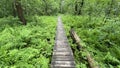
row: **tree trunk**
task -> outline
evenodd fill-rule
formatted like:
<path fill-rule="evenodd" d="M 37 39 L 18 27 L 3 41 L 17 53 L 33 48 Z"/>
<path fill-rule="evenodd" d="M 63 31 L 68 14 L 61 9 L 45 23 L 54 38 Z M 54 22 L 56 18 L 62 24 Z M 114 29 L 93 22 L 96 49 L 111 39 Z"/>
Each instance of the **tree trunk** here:
<path fill-rule="evenodd" d="M 82 8 L 84 4 L 84 0 L 82 0 L 82 2 L 80 4 L 80 8 L 78 12 L 78 15 L 81 15 L 82 13 Z"/>
<path fill-rule="evenodd" d="M 79 50 L 83 48 L 82 47 L 80 44 L 80 39 L 76 33 L 75 34 L 73 27 L 70 31 L 70 35 L 73 40 L 73 43 L 74 41 L 77 45 L 77 49 Z"/>
<path fill-rule="evenodd" d="M 87 60 L 89 64 L 89 66 L 91 68 L 99 68 L 96 64 L 94 60 L 91 56 L 89 52 L 85 49 L 83 49 L 81 44 L 80 43 L 80 39 L 78 35 L 76 33 L 73 28 L 70 30 L 71 39 L 72 37 L 73 41 L 75 41 L 80 51 L 81 50 L 82 50 L 86 52 L 87 53 L 86 58 L 87 56 Z"/>
<path fill-rule="evenodd" d="M 80 2 L 76 1 L 75 4 L 75 14 L 77 15 L 81 15 L 82 13 L 82 8 L 84 4 L 84 0 L 83 0 Z"/>
<path fill-rule="evenodd" d="M 12 4 L 13 14 L 14 18 L 15 17 L 17 16 L 15 8 L 15 0 L 14 1 Z"/>
<path fill-rule="evenodd" d="M 75 13 L 77 16 L 78 10 L 78 5 L 76 0 L 75 5 Z"/>
<path fill-rule="evenodd" d="M 62 7 L 63 3 L 62 5 L 63 1 L 64 0 L 60 0 L 59 6 L 60 4 L 59 9 L 60 7 L 60 13 L 64 12 L 63 11 Z"/>
<path fill-rule="evenodd" d="M 48 15 L 48 6 L 46 0 L 43 0 L 45 5 L 45 14 Z"/>
<path fill-rule="evenodd" d="M 23 14 L 23 10 L 20 2 L 22 0 L 15 0 L 15 5 L 18 16 L 20 20 L 23 24 L 24 25 L 26 25 L 27 24 Z"/>
<path fill-rule="evenodd" d="M 89 52 L 87 52 L 87 58 L 90 68 L 99 68 L 96 64 L 94 60 L 91 56 Z"/>

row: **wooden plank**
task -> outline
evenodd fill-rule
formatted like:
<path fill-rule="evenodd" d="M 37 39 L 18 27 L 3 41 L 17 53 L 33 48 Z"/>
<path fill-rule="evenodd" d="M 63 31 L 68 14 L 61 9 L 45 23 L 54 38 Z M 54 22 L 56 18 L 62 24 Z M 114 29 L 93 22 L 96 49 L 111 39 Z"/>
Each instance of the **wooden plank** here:
<path fill-rule="evenodd" d="M 55 52 L 57 51 L 53 52 L 53 55 L 64 56 L 69 56 L 74 55 L 72 53 L 68 51 L 66 52 Z"/>
<path fill-rule="evenodd" d="M 74 67 L 75 66 L 74 62 L 75 63 L 74 61 L 55 61 L 51 63 L 55 65 L 52 66 L 57 66 L 58 68 L 58 66 L 62 68 L 63 67 Z"/>
<path fill-rule="evenodd" d="M 53 58 L 51 59 L 58 61 L 58 60 L 61 61 L 59 60 L 64 61 L 74 61 L 74 58 L 70 56 L 53 56 Z"/>
<path fill-rule="evenodd" d="M 59 48 L 55 47 L 57 48 L 53 50 L 56 51 L 60 51 L 62 52 L 69 51 L 70 53 L 70 49 L 68 48 Z"/>

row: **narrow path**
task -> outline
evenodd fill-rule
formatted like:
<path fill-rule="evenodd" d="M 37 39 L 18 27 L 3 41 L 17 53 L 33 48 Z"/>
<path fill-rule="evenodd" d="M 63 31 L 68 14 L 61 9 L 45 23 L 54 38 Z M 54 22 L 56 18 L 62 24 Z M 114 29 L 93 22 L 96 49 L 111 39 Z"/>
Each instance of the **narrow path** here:
<path fill-rule="evenodd" d="M 75 63 L 72 51 L 70 47 L 66 36 L 65 33 L 62 22 L 60 17 L 58 17 L 58 22 L 56 35 L 55 44 L 53 52 L 52 60 L 51 64 L 51 68 L 75 68 Z"/>

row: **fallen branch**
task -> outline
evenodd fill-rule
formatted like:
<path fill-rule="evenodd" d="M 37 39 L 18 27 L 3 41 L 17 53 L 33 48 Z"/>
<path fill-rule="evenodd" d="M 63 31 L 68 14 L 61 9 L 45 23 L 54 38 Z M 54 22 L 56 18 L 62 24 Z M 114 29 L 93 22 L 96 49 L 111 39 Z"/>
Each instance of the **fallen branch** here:
<path fill-rule="evenodd" d="M 82 49 L 82 46 L 78 43 L 80 43 L 80 39 L 78 35 L 75 33 L 73 27 L 70 31 L 70 35 L 73 40 L 73 42 L 75 42 L 78 46 L 77 45 L 78 50 Z"/>
<path fill-rule="evenodd" d="M 99 68 L 96 64 L 94 60 L 91 56 L 89 52 L 87 52 L 87 58 L 90 68 Z"/>
<path fill-rule="evenodd" d="M 79 36 L 77 35 L 73 28 L 70 30 L 70 35 L 74 42 L 76 43 L 79 48 L 79 51 L 81 47 L 82 49 L 82 44 L 81 46 L 80 42 L 81 44 Z M 87 60 L 89 64 L 90 68 L 99 68 L 96 64 L 94 60 L 91 56 L 89 52 L 86 50 L 82 50 L 85 51 L 86 51 L 87 55 Z"/>

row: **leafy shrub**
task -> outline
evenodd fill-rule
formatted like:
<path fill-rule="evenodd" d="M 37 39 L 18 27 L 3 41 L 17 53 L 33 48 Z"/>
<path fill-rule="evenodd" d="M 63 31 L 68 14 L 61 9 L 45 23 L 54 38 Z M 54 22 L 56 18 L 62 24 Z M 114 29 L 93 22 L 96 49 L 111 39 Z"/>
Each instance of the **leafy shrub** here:
<path fill-rule="evenodd" d="M 65 28 L 67 32 L 68 37 L 69 35 L 69 31 L 71 27 L 72 26 L 75 30 L 81 39 L 86 45 L 87 46 L 83 46 L 89 51 L 90 51 L 93 56 L 93 57 L 98 63 L 101 68 L 114 68 L 119 67 L 120 63 L 120 58 L 118 57 L 120 54 L 119 48 L 120 48 L 119 46 L 120 42 L 119 37 L 120 37 L 119 33 L 120 35 L 120 29 L 119 24 L 120 26 L 120 22 L 119 20 L 115 21 L 117 19 L 115 18 L 111 18 L 106 20 L 106 24 L 103 20 L 105 18 L 101 16 L 102 17 L 97 17 L 84 15 L 80 16 L 64 15 L 62 19 L 63 19 L 63 23 L 65 24 Z M 78 51 L 75 44 L 74 45 L 69 37 L 69 40 L 72 48 L 74 52 L 75 59 L 77 63 L 77 68 L 87 68 L 88 64 L 85 58 L 86 57 L 82 55 L 86 53 L 81 52 L 83 51 Z"/>
<path fill-rule="evenodd" d="M 52 53 L 52 49 L 54 44 L 55 31 L 56 23 L 56 19 L 55 17 L 41 16 L 43 17 L 38 16 L 32 17 L 34 18 L 27 18 L 28 20 L 28 24 L 25 26 L 18 24 L 18 22 L 16 18 L 11 18 L 10 16 L 10 20 L 8 16 L 8 18 L 1 18 L 0 21 L 0 28 L 2 28 L 2 30 L 0 32 L 0 67 L 6 68 L 4 67 L 16 68 L 20 67 L 21 68 L 48 68 L 49 66 L 50 61 Z M 12 23 L 13 22 L 15 23 Z M 47 40 L 48 39 L 50 40 Z"/>

